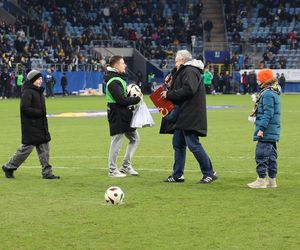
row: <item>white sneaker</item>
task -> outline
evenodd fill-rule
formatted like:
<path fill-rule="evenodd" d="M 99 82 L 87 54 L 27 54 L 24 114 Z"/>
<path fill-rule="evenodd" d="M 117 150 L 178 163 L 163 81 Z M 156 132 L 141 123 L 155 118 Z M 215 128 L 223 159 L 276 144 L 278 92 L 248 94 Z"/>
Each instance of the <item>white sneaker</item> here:
<path fill-rule="evenodd" d="M 270 188 L 277 188 L 276 178 L 268 178 L 267 183 L 267 187 Z"/>
<path fill-rule="evenodd" d="M 133 176 L 137 176 L 138 174 L 137 170 L 136 172 L 135 169 L 131 166 L 125 167 L 123 166 L 120 171 L 120 172 L 124 174 L 128 174 Z"/>
<path fill-rule="evenodd" d="M 263 178 L 257 178 L 257 180 L 253 182 L 247 184 L 248 187 L 251 188 L 267 188 L 267 183 L 265 179 Z"/>
<path fill-rule="evenodd" d="M 108 176 L 111 177 L 119 178 L 126 177 L 126 174 L 124 174 L 117 170 L 116 170 L 112 172 L 109 171 Z"/>

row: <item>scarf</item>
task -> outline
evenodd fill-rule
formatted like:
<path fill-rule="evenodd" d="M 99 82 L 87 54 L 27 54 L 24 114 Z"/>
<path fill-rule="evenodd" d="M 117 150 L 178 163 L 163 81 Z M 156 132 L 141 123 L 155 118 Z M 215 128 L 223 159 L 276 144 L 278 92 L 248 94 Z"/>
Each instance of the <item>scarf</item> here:
<path fill-rule="evenodd" d="M 277 94 L 280 95 L 281 93 L 281 88 L 277 81 L 272 85 L 270 85 L 265 87 L 256 95 L 256 99 L 255 102 L 254 107 L 250 116 L 251 117 L 256 117 L 257 112 L 258 108 L 258 104 L 261 98 L 268 90 L 272 91 Z"/>

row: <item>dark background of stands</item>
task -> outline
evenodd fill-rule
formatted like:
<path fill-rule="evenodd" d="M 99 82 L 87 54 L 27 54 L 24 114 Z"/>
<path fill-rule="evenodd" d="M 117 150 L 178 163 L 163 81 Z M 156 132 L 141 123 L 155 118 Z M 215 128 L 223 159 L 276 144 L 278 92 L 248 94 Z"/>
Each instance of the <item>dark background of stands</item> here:
<path fill-rule="evenodd" d="M 20 0 L 8 1 L 0 1 L 0 65 L 9 67 L 12 75 L 19 64 L 25 72 L 32 68 L 38 68 L 42 70 L 52 68 L 59 82 L 61 72 L 67 71 L 70 79 L 79 79 L 71 75 L 76 72 L 95 72 L 97 81 L 102 81 L 108 57 L 113 54 L 116 48 L 130 49 L 139 54 L 145 62 L 143 68 L 138 68 L 132 56 L 127 56 L 126 61 L 129 66 L 129 80 L 142 83 L 149 92 L 156 82 L 161 82 L 163 78 L 174 66 L 174 57 L 178 49 L 189 49 L 195 58 L 202 59 L 208 64 L 217 77 L 222 80 L 226 71 L 230 72 L 232 82 L 237 81 L 236 73 L 241 69 L 256 69 L 266 67 L 274 69 L 298 69 L 300 54 L 299 40 L 300 24 L 300 1 L 279 0 L 245 1 L 224 0 L 156 1 L 139 0 L 135 1 L 79 0 L 52 1 L 30 0 Z M 212 20 L 211 40 L 207 41 L 205 24 L 207 20 Z M 102 48 L 109 49 L 110 54 L 99 53 L 95 48 Z M 154 72 L 156 77 L 150 83 L 148 75 Z M 95 88 L 100 82 L 87 84 Z M 79 81 L 90 82 L 89 78 Z M 75 81 L 74 86 L 80 86 Z M 81 83 L 81 87 L 88 86 Z M 59 93 L 59 88 L 54 90 Z M 232 86 L 231 92 L 235 91 Z"/>

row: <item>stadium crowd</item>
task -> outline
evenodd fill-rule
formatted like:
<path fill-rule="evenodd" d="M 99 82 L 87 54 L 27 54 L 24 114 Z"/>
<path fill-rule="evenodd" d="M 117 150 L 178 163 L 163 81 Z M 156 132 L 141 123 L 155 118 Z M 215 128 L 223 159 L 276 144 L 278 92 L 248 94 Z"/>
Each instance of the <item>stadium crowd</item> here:
<path fill-rule="evenodd" d="M 3 21 L 0 22 L 0 65 L 13 70 L 15 79 L 18 71 L 28 72 L 33 66 L 46 64 L 60 71 L 83 70 L 103 70 L 107 60 L 100 55 L 92 52 L 92 48 L 101 41 L 114 41 L 117 46 L 134 46 L 159 67 L 167 71 L 173 67 L 173 57 L 178 49 L 191 48 L 193 34 L 203 40 L 202 32 L 205 25 L 202 22 L 202 12 L 204 7 L 202 1 L 155 1 L 137 0 L 125 1 L 103 0 L 99 1 L 85 0 L 48 1 L 34 0 L 19 0 L 18 3 L 21 7 L 24 15 L 16 16 L 15 24 L 8 24 Z M 217 72 L 220 77 L 226 76 L 226 70 L 230 71 L 235 70 L 254 68 L 254 59 L 252 54 L 242 53 L 243 43 L 249 41 L 256 49 L 263 45 L 262 57 L 260 62 L 262 67 L 279 68 L 296 67 L 299 57 L 288 57 L 290 51 L 299 51 L 299 37 L 300 1 L 272 1 L 268 0 L 258 1 L 254 0 L 246 1 L 224 0 L 225 20 L 229 44 L 232 50 L 231 60 L 224 62 L 225 66 L 224 70 Z M 256 25 L 248 40 L 247 34 L 251 25 L 247 20 L 254 19 Z M 264 33 L 254 32 L 257 27 L 264 29 Z M 288 25 L 289 29 L 277 29 Z M 236 45 L 238 49 L 234 51 Z"/>

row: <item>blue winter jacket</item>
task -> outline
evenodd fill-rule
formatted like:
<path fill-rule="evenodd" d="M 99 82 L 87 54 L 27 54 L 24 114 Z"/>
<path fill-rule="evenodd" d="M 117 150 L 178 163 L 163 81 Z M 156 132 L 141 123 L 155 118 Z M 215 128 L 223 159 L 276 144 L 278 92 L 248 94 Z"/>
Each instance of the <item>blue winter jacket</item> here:
<path fill-rule="evenodd" d="M 258 103 L 258 107 L 256 115 L 256 123 L 255 121 L 256 126 L 254 134 L 254 141 L 258 140 L 268 142 L 275 142 L 279 141 L 280 133 L 280 99 L 279 94 L 271 90 L 266 90 L 262 95 Z M 259 130 L 263 131 L 264 135 L 262 139 L 258 139 L 257 134 Z"/>

